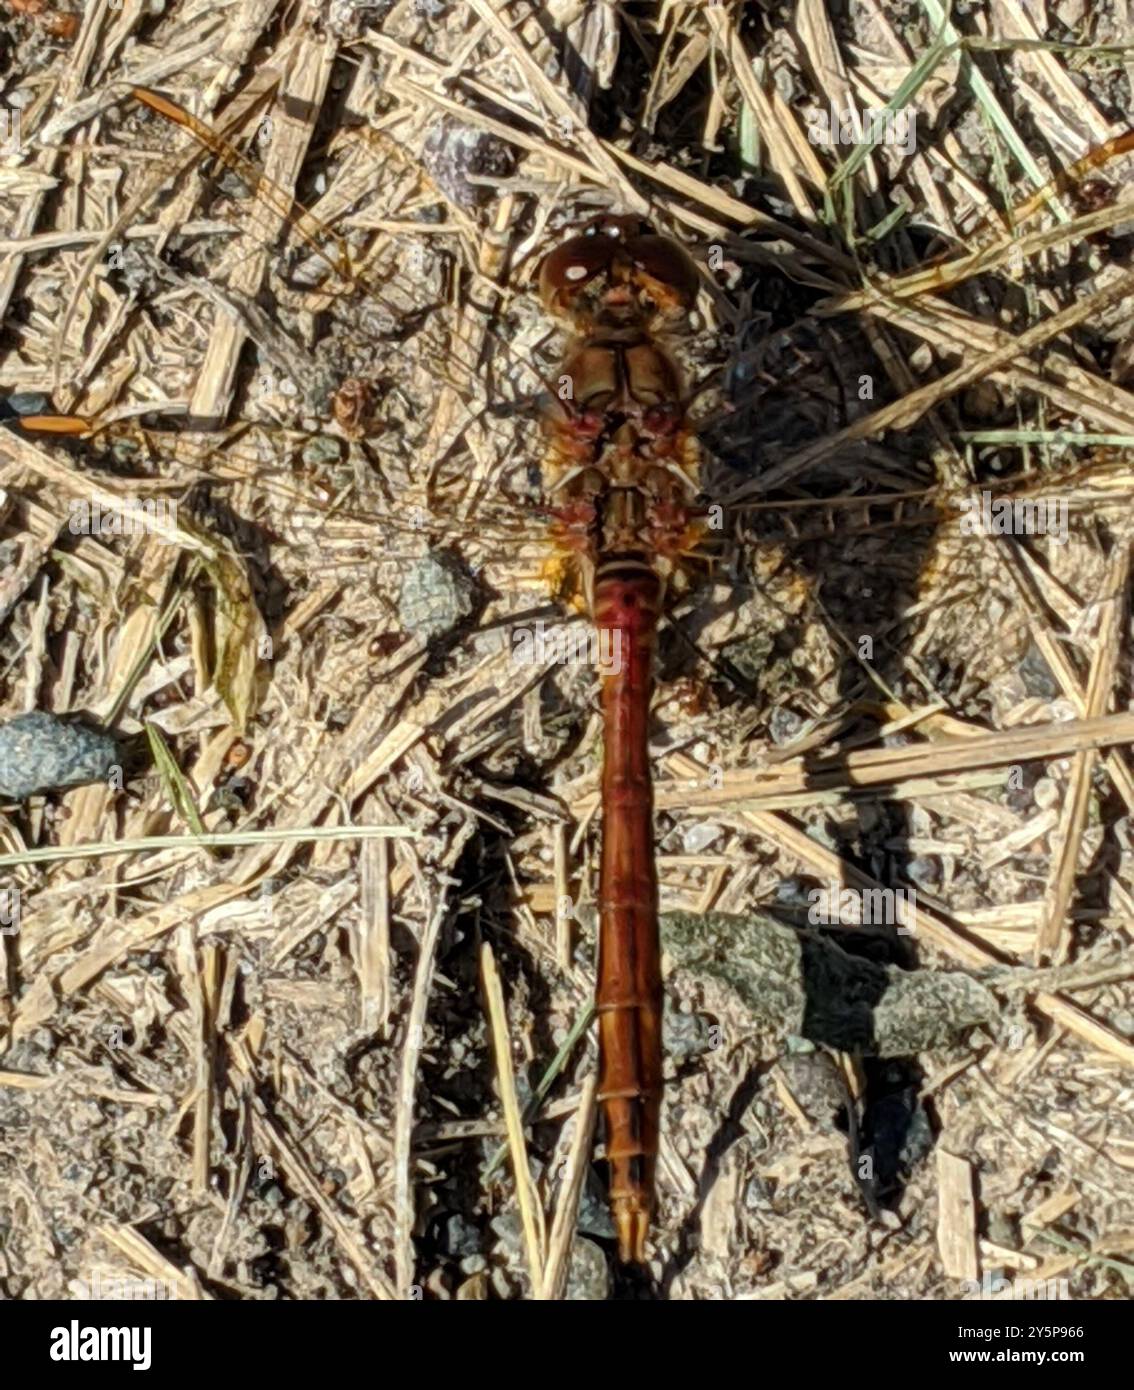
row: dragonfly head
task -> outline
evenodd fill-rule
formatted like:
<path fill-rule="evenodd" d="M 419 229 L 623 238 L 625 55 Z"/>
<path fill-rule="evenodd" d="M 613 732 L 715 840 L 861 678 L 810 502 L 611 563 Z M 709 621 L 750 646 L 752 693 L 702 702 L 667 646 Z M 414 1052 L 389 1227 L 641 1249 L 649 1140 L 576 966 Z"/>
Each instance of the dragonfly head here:
<path fill-rule="evenodd" d="M 679 242 L 650 232 L 637 217 L 606 215 L 594 218 L 582 233 L 572 236 L 549 253 L 540 267 L 540 296 L 547 311 L 568 318 L 579 333 L 599 328 L 630 327 L 646 331 L 687 312 L 695 301 L 699 280 L 696 266 Z"/>

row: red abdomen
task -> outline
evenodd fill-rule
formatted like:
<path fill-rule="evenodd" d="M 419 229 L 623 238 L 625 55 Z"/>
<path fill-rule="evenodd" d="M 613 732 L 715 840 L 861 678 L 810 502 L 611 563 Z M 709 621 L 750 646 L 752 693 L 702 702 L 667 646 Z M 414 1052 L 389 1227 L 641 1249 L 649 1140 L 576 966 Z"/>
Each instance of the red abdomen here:
<path fill-rule="evenodd" d="M 657 879 L 653 853 L 652 788 L 648 751 L 648 720 L 653 681 L 653 655 L 662 583 L 645 562 L 635 559 L 600 565 L 594 588 L 594 620 L 599 631 L 608 633 L 611 664 L 602 678 L 605 747 L 602 783 L 603 824 L 599 896 L 600 915 L 599 972 L 596 1005 L 599 1022 L 600 1070 L 599 1096 L 606 1122 L 606 1151 L 610 1169 L 610 1200 L 623 1261 L 642 1261 L 652 1205 L 662 1083 L 661 991 Z"/>

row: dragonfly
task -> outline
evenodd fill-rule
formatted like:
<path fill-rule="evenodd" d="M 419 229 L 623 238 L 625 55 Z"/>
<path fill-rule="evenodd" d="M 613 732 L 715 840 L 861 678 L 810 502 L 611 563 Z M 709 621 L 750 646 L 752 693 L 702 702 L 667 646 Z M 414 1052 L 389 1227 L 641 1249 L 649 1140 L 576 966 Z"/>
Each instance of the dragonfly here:
<path fill-rule="evenodd" d="M 664 584 L 676 564 L 699 548 L 700 530 L 693 516 L 700 488 L 699 456 L 687 425 L 680 374 L 658 338 L 656 326 L 694 306 L 699 280 L 697 269 L 678 242 L 651 234 L 631 218 L 606 217 L 548 254 L 539 273 L 543 303 L 567 317 L 578 337 L 562 366 L 570 408 L 558 423 L 544 469 L 550 493 L 563 498 L 557 530 L 583 557 L 588 606 L 600 638 L 609 637 L 614 660 L 602 678 L 603 745 L 599 955 L 596 998 L 601 1064 L 598 1098 L 605 1111 L 611 1204 L 622 1261 L 644 1263 L 652 1204 L 662 1084 L 662 987 L 648 726 L 656 635 L 664 598 Z"/>
<path fill-rule="evenodd" d="M 637 218 L 606 211 L 538 256 L 538 304 L 566 322 L 572 339 L 558 365 L 536 366 L 503 340 L 457 341 L 473 371 L 486 343 L 550 394 L 538 494 L 513 467 L 493 469 L 494 494 L 473 490 L 446 454 L 446 430 L 438 430 L 426 475 L 406 468 L 388 421 L 398 413 L 398 386 L 365 381 L 365 366 L 387 368 L 390 355 L 366 359 L 363 334 L 350 339 L 350 376 L 340 375 L 329 412 L 339 429 L 237 419 L 212 432 L 153 428 L 134 411 L 115 419 L 72 411 L 26 414 L 18 427 L 27 438 L 91 438 L 132 467 L 151 460 L 174 487 L 255 488 L 282 503 L 317 566 L 345 542 L 361 551 L 402 536 L 406 554 L 389 548 L 383 561 L 398 566 L 422 546 L 461 543 L 474 529 L 488 546 L 506 548 L 508 563 L 540 553 L 548 536 L 558 558 L 549 566 L 535 558 L 536 576 L 585 613 L 619 666 L 599 673 L 603 766 L 594 808 L 599 814 L 597 1015 L 600 1059 L 597 1099 L 604 1112 L 610 1201 L 619 1256 L 625 1263 L 645 1262 L 657 1206 L 657 1163 L 663 1083 L 661 970 L 650 727 L 657 634 L 666 611 L 697 612 L 690 582 L 713 526 L 759 555 L 750 584 L 733 580 L 733 597 L 771 591 L 791 621 L 811 602 L 782 577 L 783 555 L 858 537 L 870 542 L 921 527 L 947 530 L 960 484 L 900 481 L 892 461 L 874 457 L 869 466 L 881 489 L 799 495 L 794 479 L 889 428 L 911 429 L 929 405 L 903 400 L 844 425 L 832 446 L 787 448 L 761 475 L 731 477 L 723 507 L 708 504 L 688 390 L 670 342 L 674 325 L 710 292 L 723 294 L 674 237 L 659 235 Z M 159 93 L 135 88 L 134 101 L 187 134 L 220 165 L 238 174 L 257 200 L 318 261 L 337 288 L 304 292 L 340 323 L 371 311 L 396 341 L 403 301 L 387 267 L 357 267 L 344 241 L 324 220 L 268 181 L 226 137 Z M 830 286 L 830 317 L 871 306 L 898 326 L 913 322 L 904 308 L 1054 244 L 1053 234 L 1016 232 L 859 291 Z M 734 454 L 771 445 L 756 416 L 806 386 L 786 370 L 784 383 L 761 353 L 740 351 L 712 374 L 733 392 L 703 432 Z M 1086 507 L 1115 505 L 1106 478 L 1121 471 L 1100 435 L 1099 454 L 1058 478 Z M 672 813 L 688 796 L 707 808 L 754 791 L 751 773 L 740 767 L 693 789 L 663 784 L 658 808 Z M 303 375 L 302 360 L 259 318 L 244 325 L 277 368 Z M 1051 488 L 1051 478 L 1023 470 L 996 479 L 996 498 L 1016 502 Z M 448 409 L 457 414 L 472 375 L 453 379 L 441 346 L 428 342 L 422 354 L 449 391 Z M 702 642 L 741 647 L 735 624 L 718 619 L 702 621 Z M 1131 147 L 1120 138 L 1072 169 L 1070 183 Z M 1123 218 L 1122 207 L 1103 207 L 1078 219 L 1079 231 L 1105 229 Z M 400 470 L 403 487 L 376 506 L 356 507 L 351 494 L 379 495 Z M 800 742 L 832 734 L 831 722 L 818 717 L 800 733 Z M 1009 365 L 1015 354 L 990 335 L 988 356 Z M 727 663 L 727 679 L 749 694 L 753 679 Z M 1038 194 L 1017 209 L 1019 223 L 1040 210 Z M 479 272 L 479 284 L 508 305 L 501 286 Z M 684 769 L 706 765 L 704 754 L 674 760 Z M 358 458 L 391 465 L 360 474 Z M 484 568 L 506 586 L 499 557 Z M 386 390 L 387 419 L 374 407 Z M 702 729 L 716 718 L 716 709 L 701 714 Z"/>

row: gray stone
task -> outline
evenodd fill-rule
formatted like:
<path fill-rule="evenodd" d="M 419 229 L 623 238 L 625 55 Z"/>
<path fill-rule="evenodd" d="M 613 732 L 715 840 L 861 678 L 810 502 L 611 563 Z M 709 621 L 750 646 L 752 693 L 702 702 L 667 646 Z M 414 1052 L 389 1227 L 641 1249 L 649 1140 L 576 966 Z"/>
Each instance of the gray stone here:
<path fill-rule="evenodd" d="M 64 720 L 47 712 L 34 711 L 15 718 L 0 726 L 0 796 L 21 800 L 39 793 L 105 780 L 120 758 L 115 738 L 80 723 Z"/>

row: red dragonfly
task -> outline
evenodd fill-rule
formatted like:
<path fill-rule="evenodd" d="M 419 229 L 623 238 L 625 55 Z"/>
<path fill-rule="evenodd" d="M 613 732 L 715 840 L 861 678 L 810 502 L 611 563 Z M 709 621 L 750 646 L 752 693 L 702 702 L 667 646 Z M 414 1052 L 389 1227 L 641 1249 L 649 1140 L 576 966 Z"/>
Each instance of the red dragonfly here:
<path fill-rule="evenodd" d="M 662 1088 L 661 973 L 648 723 L 654 682 L 654 649 L 666 582 L 685 558 L 699 550 L 703 527 L 694 520 L 700 485 L 699 452 L 686 420 L 682 374 L 656 335 L 692 309 L 700 282 L 696 267 L 678 242 L 651 233 L 633 217 L 602 216 L 547 255 L 540 269 L 540 295 L 546 310 L 565 318 L 576 337 L 562 365 L 544 472 L 552 536 L 571 562 L 607 659 L 602 674 L 603 746 L 597 1009 L 601 1066 L 598 1097 L 606 1118 L 606 1158 L 611 1170 L 609 1195 L 622 1261 L 644 1262 L 653 1197 Z M 31 435 L 90 433 L 91 422 L 80 416 L 24 416 L 20 427 Z M 202 135 L 187 113 L 147 92 L 137 96 Z M 353 383 L 340 419 L 361 412 L 359 384 Z"/>
<path fill-rule="evenodd" d="M 566 320 L 574 337 L 557 376 L 539 504 L 517 497 L 477 504 L 469 519 L 513 544 L 534 544 L 537 528 L 551 532 L 600 637 L 617 657 L 618 669 L 601 672 L 604 759 L 601 783 L 602 837 L 598 882 L 599 958 L 596 998 L 601 1062 L 597 1094 L 605 1115 L 611 1203 L 621 1259 L 643 1262 L 654 1208 L 662 1077 L 658 895 L 648 734 L 656 637 L 667 594 L 679 590 L 682 571 L 706 540 L 699 458 L 688 410 L 688 391 L 665 340 L 693 307 L 702 278 L 681 245 L 632 218 L 604 214 L 545 254 L 538 275 L 543 307 Z M 21 427 L 27 435 L 100 433 L 126 443 L 135 438 L 154 457 L 241 485 L 256 477 L 266 489 L 310 504 L 316 487 L 310 478 L 278 483 L 281 462 L 308 452 L 316 437 L 301 429 L 266 431 L 268 460 L 257 429 L 240 422 L 213 438 L 102 424 L 83 414 L 25 416 Z M 395 317 L 375 271 L 360 272 L 326 223 L 273 187 L 219 134 L 164 97 L 137 89 L 136 100 L 191 133 L 197 142 L 251 184 L 264 203 L 342 280 L 344 304 L 377 304 Z M 778 503 L 780 515 L 853 517 L 843 530 L 868 535 L 930 518 L 948 494 L 931 486 Z M 935 292 L 1006 261 L 1014 248 L 1004 240 L 887 284 L 889 301 Z M 360 439 L 365 450 L 375 430 L 373 399 L 382 389 L 354 375 L 334 398 L 341 437 Z M 421 533 L 422 524 L 389 506 L 380 512 L 357 512 L 326 492 L 314 502 L 332 527 Z M 734 502 L 788 480 L 831 453 L 801 448 L 780 461 L 770 477 L 733 486 Z M 462 522 L 436 524 L 429 507 L 425 527 L 436 540 L 460 533 Z M 873 433 L 864 423 L 843 430 L 846 446 Z M 1026 491 L 1031 480 L 1007 479 L 1000 492 Z M 841 308 L 859 308 L 865 296 L 845 296 Z M 442 464 L 432 482 L 453 486 Z M 778 538 L 780 544 L 801 538 L 796 526 Z M 919 413 L 911 409 L 893 421 L 908 425 Z M 760 503 L 747 510 L 760 521 Z"/>
<path fill-rule="evenodd" d="M 699 544 L 701 531 L 692 518 L 700 487 L 699 457 L 685 417 L 683 384 L 674 362 L 657 340 L 657 329 L 694 306 L 698 285 L 697 269 L 678 242 L 649 233 L 632 218 L 604 217 L 550 253 L 541 266 L 540 283 L 544 305 L 566 316 L 577 336 L 561 369 L 569 388 L 562 417 L 556 421 L 546 469 L 547 489 L 558 499 L 556 531 L 582 556 L 590 613 L 601 639 L 609 634 L 618 669 L 603 675 L 602 843 L 598 900 L 600 915 L 597 1009 L 601 1066 L 598 1097 L 604 1109 L 612 1209 L 623 1261 L 644 1262 L 653 1194 L 662 1085 L 662 990 L 648 725 L 654 677 L 654 649 L 667 576 Z"/>

